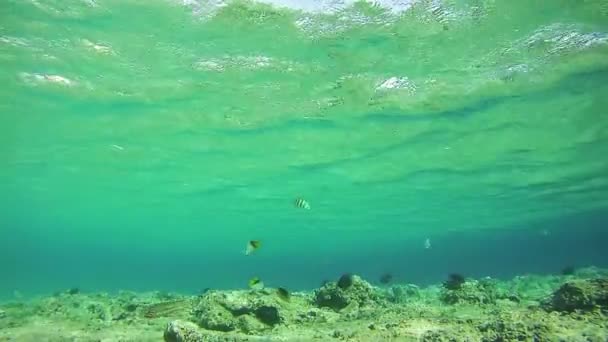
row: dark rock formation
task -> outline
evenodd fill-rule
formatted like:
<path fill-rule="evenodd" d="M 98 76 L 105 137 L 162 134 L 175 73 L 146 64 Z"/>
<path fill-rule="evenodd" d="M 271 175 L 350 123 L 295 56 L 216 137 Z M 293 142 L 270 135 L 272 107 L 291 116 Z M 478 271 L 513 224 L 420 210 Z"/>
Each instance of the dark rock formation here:
<path fill-rule="evenodd" d="M 267 329 L 284 322 L 283 308 L 277 297 L 270 293 L 259 291 L 233 291 L 231 292 L 209 292 L 200 297 L 200 301 L 196 306 L 194 310 L 195 319 L 201 327 L 206 329 L 226 332 L 231 331 L 240 331 L 248 333 Z"/>
<path fill-rule="evenodd" d="M 588 311 L 595 309 L 600 309 L 604 311 L 608 311 L 608 279 L 602 278 L 603 279 L 580 280 L 568 282 L 563 285 L 553 293 L 550 302 L 546 303 L 546 307 L 551 310 L 570 312 L 577 310 Z"/>
<path fill-rule="evenodd" d="M 328 282 L 315 292 L 314 299 L 315 305 L 319 307 L 327 307 L 336 311 L 340 311 L 350 305 L 354 305 L 361 307 L 376 303 L 380 300 L 371 285 L 354 274 L 351 278 L 352 283 L 350 283 L 348 287 L 342 286 L 335 282 Z M 343 285 L 344 281 L 340 284 Z"/>

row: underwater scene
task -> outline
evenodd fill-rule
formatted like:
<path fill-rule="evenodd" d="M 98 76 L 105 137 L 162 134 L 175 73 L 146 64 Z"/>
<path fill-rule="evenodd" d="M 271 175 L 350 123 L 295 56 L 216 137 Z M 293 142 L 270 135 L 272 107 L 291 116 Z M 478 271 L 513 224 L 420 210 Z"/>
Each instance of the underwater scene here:
<path fill-rule="evenodd" d="M 306 341 L 360 341 L 487 342 L 517 341 L 608 342 L 608 1 L 604 0 L 86 0 L 1 0 L 0 15 L 0 341 L 154 341 L 177 342 Z"/>

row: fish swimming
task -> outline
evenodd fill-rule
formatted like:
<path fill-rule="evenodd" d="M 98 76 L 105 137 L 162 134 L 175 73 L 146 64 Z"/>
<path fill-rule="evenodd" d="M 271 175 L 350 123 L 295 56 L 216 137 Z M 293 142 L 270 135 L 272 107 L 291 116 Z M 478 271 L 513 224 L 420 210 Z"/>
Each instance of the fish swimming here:
<path fill-rule="evenodd" d="M 294 202 L 295 207 L 304 209 L 309 210 L 310 210 L 310 204 L 305 200 L 301 198 L 297 198 Z"/>
<path fill-rule="evenodd" d="M 384 273 L 386 274 L 381 275 L 380 280 L 379 278 L 381 284 L 387 284 L 391 282 L 393 278 L 392 274 L 388 273 Z"/>
<path fill-rule="evenodd" d="M 261 242 L 258 240 L 251 240 L 249 241 L 248 241 L 245 252 L 246 255 L 249 255 L 256 251 L 261 246 Z"/>
<path fill-rule="evenodd" d="M 258 276 L 251 278 L 248 283 L 249 287 L 250 288 L 254 290 L 260 290 L 264 288 L 264 284 Z"/>
<path fill-rule="evenodd" d="M 277 289 L 277 294 L 279 298 L 287 302 L 291 301 L 290 300 L 290 295 L 289 291 L 284 288 L 280 287 L 278 288 Z"/>

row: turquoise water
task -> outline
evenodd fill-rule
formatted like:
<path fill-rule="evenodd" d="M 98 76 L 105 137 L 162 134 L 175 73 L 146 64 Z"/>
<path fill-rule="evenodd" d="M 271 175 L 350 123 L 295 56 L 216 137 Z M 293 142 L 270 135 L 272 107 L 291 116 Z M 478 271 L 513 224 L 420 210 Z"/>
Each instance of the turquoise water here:
<path fill-rule="evenodd" d="M 256 274 L 270 286 L 311 288 L 346 271 L 362 274 L 374 282 L 380 273 L 393 272 L 397 280 L 420 283 L 439 282 L 448 272 L 501 276 L 530 272 L 557 272 L 567 264 L 608 266 L 606 220 L 608 216 L 608 6 L 605 1 L 493 1 L 307 2 L 103 1 L 8 1 L 0 5 L 0 234 L 0 265 L 3 271 L 0 295 L 47 293 L 75 285 L 87 290 L 148 289 L 195 291 L 208 287 L 241 288 Z M 261 239 L 263 246 L 254 256 L 243 255 L 247 240 Z M 311 210 L 293 207 L 299 196 L 310 202 Z"/>

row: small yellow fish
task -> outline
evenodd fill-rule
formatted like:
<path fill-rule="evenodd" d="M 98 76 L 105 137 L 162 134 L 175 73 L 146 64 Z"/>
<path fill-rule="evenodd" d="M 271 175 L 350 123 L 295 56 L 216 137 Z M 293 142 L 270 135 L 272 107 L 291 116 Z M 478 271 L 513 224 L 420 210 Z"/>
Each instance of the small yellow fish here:
<path fill-rule="evenodd" d="M 261 246 L 261 242 L 258 240 L 250 240 L 247 244 L 245 252 L 246 255 L 249 255 L 255 251 Z"/>
<path fill-rule="evenodd" d="M 264 284 L 258 276 L 251 278 L 248 283 L 249 287 L 254 290 L 260 290 L 264 288 Z"/>
<path fill-rule="evenodd" d="M 310 204 L 305 200 L 301 198 L 297 198 L 294 202 L 295 207 L 300 208 L 307 209 L 305 210 L 310 210 Z"/>

